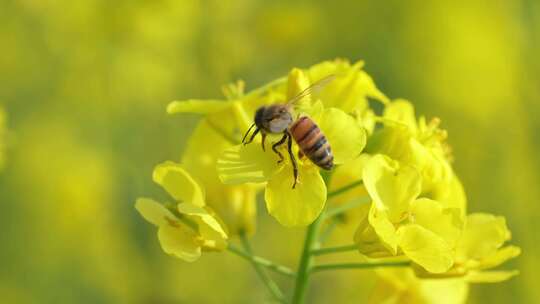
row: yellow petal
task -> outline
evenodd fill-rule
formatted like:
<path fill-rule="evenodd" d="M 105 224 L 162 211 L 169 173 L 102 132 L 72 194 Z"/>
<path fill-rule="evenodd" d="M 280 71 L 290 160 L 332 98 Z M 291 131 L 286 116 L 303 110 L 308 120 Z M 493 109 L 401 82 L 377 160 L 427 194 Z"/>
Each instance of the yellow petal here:
<path fill-rule="evenodd" d="M 379 210 L 373 202 L 368 216 L 369 223 L 373 228 L 375 232 L 379 237 L 381 242 L 393 255 L 397 255 L 397 249 L 399 241 L 399 237 L 393 224 L 391 223 L 385 210 Z"/>
<path fill-rule="evenodd" d="M 288 76 L 287 93 L 287 101 L 295 97 L 310 85 L 310 82 L 306 75 L 303 72 L 303 71 L 297 68 L 293 68 L 290 72 Z M 304 100 L 309 101 L 309 95 L 304 98 Z"/>
<path fill-rule="evenodd" d="M 377 88 L 373 79 L 370 75 L 363 71 L 360 71 L 359 76 L 359 78 L 357 82 L 357 86 L 360 90 L 360 88 L 364 91 L 365 91 L 366 96 L 376 99 L 385 104 L 389 102 L 389 100 L 387 96 L 386 96 Z"/>
<path fill-rule="evenodd" d="M 324 207 L 327 196 L 327 190 L 323 180 L 315 166 L 300 166 L 298 183 L 295 189 L 292 189 L 294 179 L 292 170 L 290 166 L 284 166 L 281 170 L 276 173 L 269 181 L 266 187 L 265 198 L 268 211 L 274 217 L 284 226 L 290 227 L 297 226 L 305 226 L 310 224 L 317 218 Z"/>
<path fill-rule="evenodd" d="M 348 113 L 358 110 L 362 110 L 368 108 L 367 97 L 371 97 L 384 102 L 388 102 L 388 98 L 377 89 L 371 77 L 362 70 L 364 63 L 360 61 L 352 65 L 348 61 L 337 59 L 337 60 L 320 63 L 309 68 L 307 72 L 312 82 L 332 74 L 336 75 L 336 79 L 330 83 L 317 95 L 324 103 L 327 107 L 336 107 Z"/>
<path fill-rule="evenodd" d="M 440 237 L 431 231 L 419 225 L 412 224 L 400 227 L 397 232 L 400 237 L 399 245 L 404 254 L 417 264 L 421 266 L 429 272 L 434 273 L 442 273 L 447 271 L 453 264 L 453 257 L 452 250 L 448 244 Z"/>
<path fill-rule="evenodd" d="M 366 132 L 358 122 L 351 116 L 336 108 L 329 108 L 324 110 L 322 115 L 318 124 L 320 128 L 330 144 L 334 157 L 334 164 L 342 164 L 359 156 L 366 144 Z"/>
<path fill-rule="evenodd" d="M 443 209 L 442 205 L 439 202 L 425 198 L 421 198 L 414 201 L 411 205 L 410 211 L 411 221 L 433 232 L 441 237 L 453 248 L 461 235 L 463 227 L 463 223 L 461 220 L 460 210 L 455 208 L 449 209 Z"/>
<path fill-rule="evenodd" d="M 402 123 L 409 127 L 412 132 L 416 134 L 417 130 L 417 126 L 415 114 L 413 105 L 407 100 L 398 99 L 386 105 L 384 111 L 383 117 L 388 120 Z"/>
<path fill-rule="evenodd" d="M 382 129 L 376 130 L 371 136 L 365 149 L 365 152 L 372 154 L 383 154 L 388 156 L 393 159 L 401 161 L 408 161 L 410 158 L 410 142 L 413 138 L 412 133 L 409 128 L 402 124 L 397 125 L 387 125 Z"/>
<path fill-rule="evenodd" d="M 415 138 L 411 138 L 409 142 L 409 157 L 404 161 L 413 165 L 421 172 L 423 178 L 422 193 L 432 192 L 437 185 L 442 183 L 442 187 L 449 188 L 453 174 L 452 170 L 441 149 L 436 147 L 429 147 L 423 144 Z"/>
<path fill-rule="evenodd" d="M 158 234 L 158 238 L 164 252 L 189 262 L 193 262 L 199 258 L 201 254 L 201 249 L 196 240 L 196 234 L 191 230 L 181 225 L 176 226 L 164 225 L 159 228 Z"/>
<path fill-rule="evenodd" d="M 317 122 L 320 121 L 322 114 L 323 116 L 324 110 L 324 106 L 321 100 L 317 100 L 309 106 L 302 109 L 302 108 L 298 109 L 297 107 L 296 112 L 300 114 L 297 116 L 302 116 L 302 114 L 308 116 L 312 119 Z"/>
<path fill-rule="evenodd" d="M 162 226 L 168 224 L 169 221 L 166 219 L 173 220 L 178 219 L 166 208 L 161 204 L 151 199 L 147 198 L 139 198 L 136 202 L 135 207 L 140 214 L 149 222 L 157 226 Z"/>
<path fill-rule="evenodd" d="M 367 256 L 372 257 L 383 257 L 390 256 L 390 250 L 381 242 L 380 238 L 375 231 L 373 227 L 370 223 L 368 218 L 371 207 L 372 204 L 365 204 L 360 206 L 358 211 L 360 220 L 359 221 L 360 223 L 357 228 L 353 237 L 354 241 L 358 246 L 359 252 Z"/>
<path fill-rule="evenodd" d="M 353 112 L 353 116 L 355 116 L 357 120 L 366 131 L 368 135 L 368 136 L 372 135 L 375 129 L 376 123 L 376 116 L 375 112 L 371 109 L 369 108 L 365 108 L 367 109 L 359 110 Z"/>
<path fill-rule="evenodd" d="M 459 209 L 463 221 L 465 220 L 465 216 L 467 209 L 467 200 L 465 192 L 461 182 L 458 177 L 453 173 L 449 185 L 445 185 L 441 183 L 435 186 L 431 194 L 433 198 L 443 204 L 444 208 L 455 208 Z"/>
<path fill-rule="evenodd" d="M 153 180 L 164 188 L 175 200 L 179 201 L 188 202 L 197 206 L 205 206 L 203 191 L 199 185 L 185 169 L 179 164 L 169 161 L 168 161 L 156 166 L 153 172 Z"/>
<path fill-rule="evenodd" d="M 265 153 L 259 144 L 255 142 L 247 145 L 239 145 L 226 149 L 221 155 L 217 162 L 217 168 L 219 179 L 226 184 L 237 184 L 251 182 L 266 182 L 279 167 L 277 163 L 279 159 L 277 155 L 271 151 L 269 142 L 267 142 L 267 149 Z"/>
<path fill-rule="evenodd" d="M 194 220 L 198 226 L 198 231 L 200 235 L 205 242 L 206 247 L 217 250 L 222 250 L 226 248 L 227 243 L 226 241 L 228 237 L 222 224 L 204 208 L 199 207 L 186 203 L 182 203 L 177 206 L 180 213 L 188 216 L 188 218 Z"/>
<path fill-rule="evenodd" d="M 409 166 L 401 166 L 396 162 L 385 156 L 380 154 L 374 156 L 368 161 L 363 170 L 363 179 L 365 187 L 379 210 L 383 210 L 387 212 L 391 222 L 395 223 L 400 221 L 408 209 L 412 201 L 420 194 L 421 188 L 421 178 L 417 170 Z"/>
<path fill-rule="evenodd" d="M 520 271 L 514 270 L 512 271 L 471 271 L 466 275 L 465 280 L 470 283 L 496 283 L 505 281 L 519 274 Z"/>
<path fill-rule="evenodd" d="M 510 259 L 519 256 L 521 253 L 521 248 L 514 246 L 506 246 L 496 251 L 495 254 L 488 256 L 480 261 L 479 269 L 484 269 L 493 268 L 498 266 Z"/>
<path fill-rule="evenodd" d="M 173 101 L 167 105 L 167 114 L 183 113 L 187 113 L 208 114 L 219 111 L 230 105 L 228 102 L 220 100 L 201 100 L 189 99 L 191 100 L 179 101 Z"/>
<path fill-rule="evenodd" d="M 464 260 L 473 259 L 480 260 L 496 253 L 497 249 L 501 247 L 506 241 L 510 239 L 510 232 L 507 227 L 504 217 L 481 213 L 472 213 L 474 214 L 469 214 L 466 220 L 464 231 L 457 248 L 457 255 L 460 260 Z"/>

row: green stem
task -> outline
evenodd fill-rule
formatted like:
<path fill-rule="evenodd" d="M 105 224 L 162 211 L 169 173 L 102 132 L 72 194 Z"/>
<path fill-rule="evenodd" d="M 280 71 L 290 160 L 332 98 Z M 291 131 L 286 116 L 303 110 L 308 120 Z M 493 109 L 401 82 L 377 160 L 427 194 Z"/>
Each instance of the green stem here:
<path fill-rule="evenodd" d="M 343 213 L 349 210 L 357 207 L 370 201 L 370 197 L 369 196 L 365 196 L 353 200 L 337 207 L 331 209 L 325 213 L 325 218 L 330 218 Z"/>
<path fill-rule="evenodd" d="M 244 251 L 229 243 L 228 250 L 231 252 L 253 263 L 255 263 L 277 273 L 293 277 L 297 276 L 291 269 L 285 266 L 277 264 L 271 261 L 261 257 L 257 256 L 251 255 Z"/>
<path fill-rule="evenodd" d="M 262 266 L 252 260 L 252 265 L 262 282 L 263 282 L 270 292 L 275 300 L 281 303 L 285 303 L 283 293 L 277 285 L 268 275 L 262 267 Z M 251 247 L 247 238 L 245 234 L 241 232 L 240 236 L 244 249 L 248 255 L 253 255 L 252 252 Z"/>
<path fill-rule="evenodd" d="M 357 263 L 353 263 L 331 264 L 325 264 L 313 266 L 310 271 L 310 272 L 314 273 L 324 271 L 332 270 L 355 269 L 366 269 L 382 267 L 407 267 L 411 265 L 410 261 L 394 261 L 390 262 L 379 262 Z"/>
<path fill-rule="evenodd" d="M 309 270 L 313 261 L 310 253 L 312 249 L 317 243 L 317 236 L 319 229 L 323 217 L 322 214 L 308 227 L 306 234 L 303 251 L 302 254 L 297 272 L 296 282 L 292 304 L 299 304 L 304 303 L 306 293 L 309 282 Z"/>
<path fill-rule="evenodd" d="M 333 191 L 328 194 L 328 198 L 331 198 L 335 196 L 339 195 L 352 189 L 358 186 L 363 184 L 363 180 L 359 180 L 337 189 Z"/>
<path fill-rule="evenodd" d="M 312 250 L 311 253 L 313 255 L 321 255 L 335 253 L 350 251 L 357 250 L 358 246 L 355 244 L 350 244 L 352 245 L 347 245 L 334 247 L 330 247 L 317 249 Z"/>
<path fill-rule="evenodd" d="M 318 246 L 318 235 L 324 216 L 324 209 L 318 217 L 312 224 L 308 226 L 306 233 L 303 250 L 298 268 L 292 303 L 295 304 L 300 304 L 304 303 L 309 283 L 310 273 L 311 266 L 313 262 L 313 256 L 310 254 L 314 247 Z M 322 175 L 326 185 L 328 185 L 331 177 L 331 173 L 327 173 Z"/>

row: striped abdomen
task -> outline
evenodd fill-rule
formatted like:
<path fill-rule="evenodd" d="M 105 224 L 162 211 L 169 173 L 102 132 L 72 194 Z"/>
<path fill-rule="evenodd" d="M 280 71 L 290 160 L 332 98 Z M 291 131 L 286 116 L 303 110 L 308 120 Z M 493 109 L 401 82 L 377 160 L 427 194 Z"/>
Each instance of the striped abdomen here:
<path fill-rule="evenodd" d="M 297 143 L 302 153 L 308 157 L 313 163 L 322 168 L 328 170 L 332 169 L 333 165 L 333 157 L 330 145 L 318 126 L 309 118 L 304 116 L 300 118 L 292 124 L 289 130 L 296 143 Z"/>

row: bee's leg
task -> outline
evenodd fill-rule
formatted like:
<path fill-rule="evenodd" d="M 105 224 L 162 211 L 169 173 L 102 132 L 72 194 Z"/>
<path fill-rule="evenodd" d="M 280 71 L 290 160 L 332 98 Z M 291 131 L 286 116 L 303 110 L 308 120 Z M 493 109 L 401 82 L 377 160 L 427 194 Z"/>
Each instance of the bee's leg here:
<path fill-rule="evenodd" d="M 265 145 L 266 133 L 262 132 L 261 133 L 262 139 L 261 143 L 263 151 L 265 151 Z"/>
<path fill-rule="evenodd" d="M 242 143 L 247 144 L 245 141 L 249 133 L 255 125 L 255 123 L 253 123 L 250 127 L 245 134 L 242 139 Z"/>
<path fill-rule="evenodd" d="M 257 134 L 258 134 L 260 130 L 257 128 L 253 133 L 248 141 L 244 142 L 244 145 L 246 145 L 252 142 Z"/>
<path fill-rule="evenodd" d="M 280 161 L 279 159 L 278 164 L 282 162 L 284 159 L 283 155 L 277 150 L 278 147 L 285 143 L 286 140 L 288 136 L 286 132 L 281 139 L 277 142 L 272 145 L 272 150 L 280 157 Z"/>
<path fill-rule="evenodd" d="M 288 152 L 293 166 L 293 170 L 294 182 L 292 188 L 294 189 L 297 183 L 298 177 L 298 166 L 292 150 L 292 135 L 287 132 L 286 134 L 288 138 L 287 147 Z"/>

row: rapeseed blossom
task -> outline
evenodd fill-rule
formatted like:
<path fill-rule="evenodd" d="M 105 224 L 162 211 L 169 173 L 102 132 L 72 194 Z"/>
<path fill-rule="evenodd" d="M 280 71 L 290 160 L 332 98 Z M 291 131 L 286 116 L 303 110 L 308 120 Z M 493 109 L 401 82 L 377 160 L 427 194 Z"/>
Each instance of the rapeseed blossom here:
<path fill-rule="evenodd" d="M 520 247 L 505 244 L 512 238 L 504 217 L 483 213 L 467 214 L 467 200 L 463 186 L 452 167 L 453 159 L 446 130 L 442 129 L 438 118 L 417 117 L 412 103 L 403 99 L 392 100 L 382 93 L 368 74 L 362 70 L 363 62 L 351 64 L 343 59 L 319 63 L 306 69 L 292 69 L 288 75 L 247 93 L 241 81 L 223 87 L 226 100 L 196 100 L 172 101 L 167 108 L 168 113 L 195 113 L 203 116 L 189 139 L 180 163 L 166 162 L 156 167 L 153 177 L 175 200 L 174 204 L 161 204 L 147 198 L 138 199 L 136 207 L 144 218 L 158 227 L 158 237 L 164 252 L 188 261 L 194 261 L 205 251 L 221 251 L 226 249 L 251 261 L 276 300 L 283 302 L 283 293 L 258 267 L 264 266 L 287 275 L 297 275 L 297 288 L 310 273 L 329 269 L 381 267 L 376 272 L 378 283 L 370 299 L 371 303 L 438 303 L 442 297 L 446 303 L 462 303 L 466 300 L 470 283 L 500 282 L 517 275 L 518 271 L 493 269 L 521 253 Z M 266 144 L 258 136 L 248 145 L 240 143 L 254 121 L 254 114 L 260 107 L 287 102 L 330 74 L 332 81 L 295 102 L 291 112 L 293 121 L 305 116 L 312 120 L 326 137 L 333 154 L 335 167 L 326 173 L 302 154 L 297 144 L 293 143 L 290 151 L 297 163 L 298 177 L 293 176 L 293 164 L 286 144 L 277 146 L 277 153 L 268 147 L 280 140 L 284 134 L 268 134 Z M 245 235 L 255 232 L 257 198 L 262 190 L 268 213 L 285 227 L 309 226 L 298 273 L 260 257 L 253 256 Z M 352 245 L 318 249 L 326 237 L 317 236 L 321 220 L 334 220 L 339 217 L 344 222 L 356 226 Z M 355 249 L 369 261 L 363 264 L 311 265 L 312 256 Z M 245 248 L 244 252 L 228 243 L 228 235 L 239 235 Z M 302 287 L 294 291 L 293 303 L 301 303 L 304 298 Z M 383 106 L 382 114 L 371 106 L 374 101 Z M 324 212 L 330 196 L 332 210 Z M 330 224 L 324 234 L 330 234 L 333 228 Z M 407 268 L 394 269 L 385 266 Z"/>
<path fill-rule="evenodd" d="M 469 284 L 482 283 L 497 283 L 508 279 L 518 274 L 517 270 L 509 271 L 493 270 L 489 269 L 500 265 L 509 259 L 519 255 L 520 249 L 514 246 L 501 247 L 510 237 L 510 233 L 507 228 L 503 217 L 499 217 L 488 214 L 476 213 L 468 216 L 462 236 L 458 242 L 455 254 L 455 262 L 451 270 L 442 274 L 431 274 L 417 267 L 410 269 L 378 269 L 376 273 L 379 279 L 370 297 L 370 303 L 420 303 L 429 304 L 442 303 L 455 304 L 466 303 L 467 296 L 469 291 Z"/>
<path fill-rule="evenodd" d="M 362 209 L 363 213 L 354 239 L 361 253 L 371 257 L 389 257 L 396 256 L 410 259 L 415 267 L 417 273 L 427 277 L 434 276 L 474 276 L 479 280 L 500 280 L 513 276 L 515 272 L 484 273 L 479 270 L 500 265 L 506 260 L 519 254 L 519 248 L 511 246 L 498 250 L 510 237 L 503 218 L 496 218 L 492 215 L 480 214 L 466 215 L 466 198 L 461 184 L 451 168 L 450 148 L 446 142 L 447 133 L 439 128 L 440 121 L 436 118 L 428 124 L 423 116 L 417 122 L 412 104 L 404 100 L 397 100 L 386 104 L 383 116 L 378 120 L 382 122 L 382 128 L 375 131 L 368 141 L 361 168 L 363 185 L 372 201 L 371 205 Z M 489 247 L 491 251 L 479 253 L 480 257 L 472 258 L 468 252 L 482 249 Z"/>
<path fill-rule="evenodd" d="M 415 269 L 418 276 L 431 278 L 450 277 L 463 277 L 467 282 L 476 283 L 492 283 L 506 280 L 519 273 L 515 270 L 510 271 L 492 270 L 492 269 L 517 256 L 521 253 L 521 248 L 512 245 L 504 246 L 506 242 L 511 239 L 511 234 L 507 227 L 506 222 L 504 217 L 483 213 L 472 213 L 467 216 L 463 232 L 456 245 L 453 267 L 445 273 L 438 275 L 431 274 L 426 272 L 421 269 Z"/>
<path fill-rule="evenodd" d="M 363 178 L 364 184 L 373 202 L 368 212 L 362 221 L 355 237 L 361 252 L 373 255 L 384 255 L 385 252 L 391 255 L 403 254 L 430 272 L 438 273 L 447 271 L 453 265 L 452 254 L 463 225 L 460 218 L 460 210 L 456 208 L 445 208 L 440 202 L 426 198 L 419 198 L 422 185 L 422 178 L 420 172 L 410 165 L 403 165 L 385 155 L 379 154 L 372 157 L 365 166 L 363 172 Z"/>
<path fill-rule="evenodd" d="M 170 162 L 166 162 L 156 166 L 153 175 L 154 181 L 165 189 L 177 203 L 170 204 L 161 204 L 149 198 L 141 198 L 137 200 L 135 207 L 146 220 L 158 227 L 158 238 L 164 252 L 189 262 L 197 260 L 200 256 L 202 251 L 220 251 L 226 248 L 228 238 L 225 227 L 215 213 L 205 205 L 204 193 L 201 187 L 181 165 Z"/>

